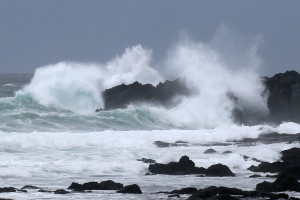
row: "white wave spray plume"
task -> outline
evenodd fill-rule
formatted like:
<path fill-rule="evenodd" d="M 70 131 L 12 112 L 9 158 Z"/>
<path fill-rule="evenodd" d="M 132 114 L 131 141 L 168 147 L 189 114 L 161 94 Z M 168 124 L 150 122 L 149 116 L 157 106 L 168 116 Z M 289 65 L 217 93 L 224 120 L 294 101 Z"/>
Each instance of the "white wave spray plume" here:
<path fill-rule="evenodd" d="M 196 90 L 198 94 L 183 99 L 182 103 L 173 109 L 169 110 L 161 108 L 147 106 L 143 107 L 151 112 L 154 117 L 162 122 L 178 127 L 197 128 L 214 128 L 218 126 L 233 124 L 232 113 L 234 109 L 239 109 L 242 113 L 246 113 L 249 119 L 267 116 L 268 111 L 265 99 L 261 94 L 264 88 L 261 82 L 257 71 L 261 64 L 257 51 L 260 38 L 247 42 L 226 29 L 222 27 L 208 43 L 195 42 L 185 37 L 169 51 L 161 66 L 156 67 L 160 72 L 156 71 L 151 65 L 152 51 L 139 45 L 126 49 L 123 55 L 119 56 L 106 63 L 98 64 L 92 63 L 88 64 L 82 63 L 63 62 L 37 69 L 31 83 L 24 88 L 22 92 L 28 93 L 41 104 L 47 106 L 52 106 L 82 114 L 92 113 L 97 108 L 104 106 L 101 96 L 103 90 L 122 83 L 129 84 L 136 81 L 155 85 L 166 77 L 184 77 L 188 86 Z"/>
<path fill-rule="evenodd" d="M 192 41 L 186 37 L 170 50 L 165 63 L 168 67 L 166 71 L 170 71 L 174 74 L 178 74 L 183 76 L 188 86 L 196 89 L 197 94 L 190 98 L 185 98 L 182 103 L 170 112 L 166 113 L 165 120 L 183 127 L 206 128 L 213 128 L 219 126 L 233 124 L 232 112 L 237 108 L 244 114 L 244 118 L 249 122 L 255 119 L 263 118 L 268 115 L 268 110 L 266 102 L 266 97 L 261 95 L 264 89 L 257 71 L 261 64 L 259 56 L 257 54 L 257 46 L 261 38 L 257 38 L 253 41 L 247 44 L 240 38 L 241 42 L 237 42 L 237 37 L 233 38 L 231 33 L 226 28 L 222 27 L 211 41 L 207 43 L 199 43 Z M 242 49 L 242 51 L 235 49 Z"/>
<path fill-rule="evenodd" d="M 104 64 L 67 62 L 63 62 L 43 67 L 37 69 L 31 82 L 21 91 L 18 93 L 28 93 L 41 104 L 47 106 L 52 106 L 63 109 L 82 114 L 86 114 L 94 112 L 96 108 L 103 107 L 103 102 L 101 97 L 101 93 L 104 89 L 112 87 L 122 83 L 129 84 L 138 81 L 145 84 L 146 83 L 156 84 L 163 79 L 150 65 L 151 51 L 143 48 L 140 44 L 131 48 L 128 48 L 122 56 L 118 56 L 111 61 Z"/>

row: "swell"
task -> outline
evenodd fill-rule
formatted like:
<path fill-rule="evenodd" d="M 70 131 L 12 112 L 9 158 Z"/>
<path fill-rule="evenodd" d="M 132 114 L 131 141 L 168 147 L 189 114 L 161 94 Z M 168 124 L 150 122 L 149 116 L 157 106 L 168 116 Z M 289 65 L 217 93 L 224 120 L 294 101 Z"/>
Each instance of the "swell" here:
<path fill-rule="evenodd" d="M 171 128 L 173 126 L 161 122 L 152 114 L 151 107 L 143 106 L 131 106 L 126 109 L 119 109 L 97 113 L 92 112 L 91 114 L 81 114 L 51 106 L 45 106 L 40 104 L 28 94 L 19 94 L 14 97 L 0 98 L 0 123 L 1 127 L 0 130 L 4 132 L 31 132 L 36 131 L 49 132 L 66 131 L 75 132 L 86 131 L 88 132 L 108 130 L 142 130 L 165 129 Z"/>

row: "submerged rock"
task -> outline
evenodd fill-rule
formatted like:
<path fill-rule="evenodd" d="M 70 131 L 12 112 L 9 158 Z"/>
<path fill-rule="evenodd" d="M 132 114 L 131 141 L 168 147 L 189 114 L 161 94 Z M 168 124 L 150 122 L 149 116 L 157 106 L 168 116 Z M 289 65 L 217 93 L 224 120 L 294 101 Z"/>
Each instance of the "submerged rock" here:
<path fill-rule="evenodd" d="M 203 153 L 206 154 L 211 154 L 216 153 L 218 152 L 211 148 L 209 149 L 208 149 Z"/>
<path fill-rule="evenodd" d="M 55 194 L 66 194 L 71 193 L 63 189 L 57 189 L 59 190 L 55 190 L 54 193 Z"/>
<path fill-rule="evenodd" d="M 258 178 L 263 176 L 256 174 L 255 174 L 248 177 L 251 178 Z"/>
<path fill-rule="evenodd" d="M 176 141 L 175 143 L 171 143 L 160 141 L 155 141 L 154 144 L 155 145 L 160 148 L 171 147 L 177 147 L 184 146 L 188 146 L 188 143 L 186 142 L 180 142 Z"/>
<path fill-rule="evenodd" d="M 156 161 L 152 159 L 143 158 L 141 159 L 137 159 L 137 161 L 141 161 L 148 164 L 152 164 L 156 163 Z"/>
<path fill-rule="evenodd" d="M 30 185 L 26 185 L 20 189 L 41 189 L 41 188 L 36 186 Z"/>

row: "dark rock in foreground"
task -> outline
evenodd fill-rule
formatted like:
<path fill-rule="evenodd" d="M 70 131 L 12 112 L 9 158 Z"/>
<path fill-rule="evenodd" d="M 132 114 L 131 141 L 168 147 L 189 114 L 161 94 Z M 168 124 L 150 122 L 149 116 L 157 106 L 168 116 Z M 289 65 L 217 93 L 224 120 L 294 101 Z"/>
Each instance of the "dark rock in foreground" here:
<path fill-rule="evenodd" d="M 79 184 L 74 182 L 68 187 L 68 189 L 77 190 L 75 191 L 92 190 L 118 190 L 123 189 L 123 184 L 114 182 L 114 181 L 109 180 L 107 181 L 103 181 L 99 183 L 97 182 L 88 182 L 83 184 Z"/>
<path fill-rule="evenodd" d="M 122 84 L 105 90 L 102 94 L 105 106 L 104 110 L 108 110 L 121 108 L 125 108 L 129 105 L 133 103 L 148 103 L 159 104 L 168 107 L 175 105 L 177 102 L 173 99 L 178 96 L 187 96 L 191 94 L 191 91 L 187 88 L 185 83 L 179 79 L 172 81 L 165 81 L 164 83 L 160 83 L 156 86 L 149 84 L 144 85 L 137 82 L 135 82 L 129 85 Z"/>
<path fill-rule="evenodd" d="M 140 188 L 137 184 L 132 184 L 134 185 L 130 185 L 126 186 L 122 189 L 116 192 L 120 193 L 124 193 L 135 194 L 142 194 L 142 192 Z"/>
<path fill-rule="evenodd" d="M 170 192 L 159 192 L 161 193 L 176 194 L 193 194 L 197 192 L 198 190 L 196 188 L 192 187 L 185 187 L 187 188 L 183 188 L 178 190 L 174 190 Z"/>
<path fill-rule="evenodd" d="M 290 148 L 292 149 L 285 150 L 281 152 L 282 158 L 281 156 L 282 161 L 278 161 L 271 163 L 267 162 L 263 162 L 257 166 L 252 166 L 249 168 L 247 168 L 251 171 L 258 172 L 265 172 L 276 173 L 280 172 L 285 171 L 285 173 L 289 173 L 289 172 L 298 177 L 300 176 L 300 172 L 297 173 L 297 169 L 299 169 L 300 167 L 300 148 Z"/>
<path fill-rule="evenodd" d="M 292 149 L 285 150 L 281 152 L 282 156 L 282 162 L 278 161 L 273 163 L 262 163 L 257 167 L 253 166 L 249 169 L 252 170 L 267 172 L 279 172 L 278 176 L 274 182 L 273 183 L 264 181 L 264 182 L 257 184 L 256 189 L 257 190 L 261 191 L 276 192 L 285 191 L 287 190 L 300 192 L 300 184 L 297 179 L 300 179 L 300 148 L 290 148 Z"/>
<path fill-rule="evenodd" d="M 10 187 L 3 187 L 5 188 L 0 188 L 0 193 L 14 192 L 18 191 L 17 190 L 16 188 Z"/>
<path fill-rule="evenodd" d="M 213 165 L 206 169 L 202 167 L 196 167 L 194 161 L 190 160 L 188 156 L 182 156 L 179 161 L 180 162 L 171 162 L 167 164 L 162 164 L 158 163 L 149 165 L 148 170 L 152 173 L 157 174 L 178 175 L 199 174 L 204 174 L 207 176 L 234 176 L 234 174 L 227 166 L 220 164 Z"/>
<path fill-rule="evenodd" d="M 274 193 L 263 191 L 244 191 L 240 189 L 234 188 L 210 186 L 211 187 L 203 188 L 205 189 L 200 189 L 187 199 L 190 200 L 207 200 L 222 199 L 226 200 L 237 199 L 267 199 L 289 199 L 289 195 L 282 193 Z"/>
<path fill-rule="evenodd" d="M 242 190 L 235 188 L 217 187 L 215 186 L 211 186 L 206 188 L 198 190 L 198 191 L 188 198 L 188 200 L 208 199 L 218 199 L 218 197 L 222 197 L 223 200 L 225 196 L 228 199 L 232 199 L 233 197 L 229 196 L 232 195 L 243 195 L 244 193 Z M 238 199 L 236 198 L 234 196 L 234 199 Z M 222 196 L 219 196 L 220 195 Z"/>
<path fill-rule="evenodd" d="M 275 180 L 276 181 L 272 183 L 264 181 L 264 182 L 257 184 L 256 189 L 256 190 L 260 191 L 275 192 L 287 191 L 288 190 L 293 191 L 300 192 L 300 184 L 297 180 L 296 178 L 290 176 L 286 176 L 282 174 Z"/>

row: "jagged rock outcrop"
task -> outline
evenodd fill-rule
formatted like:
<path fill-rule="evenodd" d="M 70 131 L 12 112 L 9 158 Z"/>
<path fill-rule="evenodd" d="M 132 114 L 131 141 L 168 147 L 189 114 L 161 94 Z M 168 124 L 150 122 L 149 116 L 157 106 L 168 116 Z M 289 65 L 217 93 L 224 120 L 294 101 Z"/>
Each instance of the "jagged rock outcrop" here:
<path fill-rule="evenodd" d="M 289 121 L 300 122 L 300 74 L 295 71 L 289 71 L 277 74 L 270 78 L 265 77 L 265 84 L 269 93 L 268 101 L 267 101 L 270 114 L 270 120 L 278 123 L 284 121 Z"/>
<path fill-rule="evenodd" d="M 148 168 L 151 173 L 156 174 L 177 175 L 199 174 L 204 174 L 207 176 L 217 176 L 221 177 L 226 176 L 235 176 L 235 175 L 227 166 L 220 164 L 216 164 L 211 166 L 206 169 L 202 167 L 196 167 L 194 161 L 190 160 L 188 156 L 182 156 L 179 161 L 180 162 L 171 162 L 167 164 L 163 164 L 159 163 L 151 164 Z"/>
<path fill-rule="evenodd" d="M 255 124 L 267 121 L 278 123 L 286 121 L 300 122 L 300 74 L 295 71 L 286 71 L 288 72 L 276 74 L 272 77 L 265 77 L 261 79 L 266 88 L 266 93 L 268 94 L 267 105 L 270 112 L 269 119 L 264 117 L 258 118 L 258 115 L 250 115 L 244 112 L 237 107 L 232 112 L 232 116 L 237 123 L 248 124 Z M 98 112 L 105 110 L 124 108 L 131 104 L 138 103 L 149 103 L 162 105 L 166 107 L 171 107 L 179 103 L 178 96 L 187 96 L 192 95 L 194 91 L 187 87 L 185 83 L 182 79 L 177 79 L 173 81 L 165 81 L 164 83 L 160 83 L 156 86 L 149 84 L 143 84 L 136 82 L 128 85 L 122 84 L 106 90 L 102 93 L 105 107 L 95 110 Z M 239 99 L 229 91 L 228 94 L 228 98 L 236 105 Z"/>
<path fill-rule="evenodd" d="M 102 94 L 105 106 L 104 110 L 108 110 L 122 108 L 126 108 L 129 104 L 136 103 L 150 103 L 159 104 L 164 106 L 169 107 L 176 104 L 176 96 L 182 96 L 182 95 L 186 96 L 191 94 L 191 90 L 187 88 L 183 80 L 177 79 L 173 81 L 165 81 L 164 83 L 160 83 L 156 86 L 149 84 L 144 85 L 138 82 L 133 83 L 128 85 L 122 84 L 105 90 Z"/>

